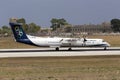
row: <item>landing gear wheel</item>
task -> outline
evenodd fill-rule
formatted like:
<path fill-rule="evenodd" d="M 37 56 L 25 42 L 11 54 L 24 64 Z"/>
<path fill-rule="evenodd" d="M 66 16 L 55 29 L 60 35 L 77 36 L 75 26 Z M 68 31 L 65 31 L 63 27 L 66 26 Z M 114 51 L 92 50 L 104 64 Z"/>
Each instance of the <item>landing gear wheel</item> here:
<path fill-rule="evenodd" d="M 59 51 L 59 47 L 56 47 L 56 51 Z"/>
<path fill-rule="evenodd" d="M 107 50 L 107 47 L 104 47 L 104 50 Z"/>
<path fill-rule="evenodd" d="M 70 51 L 73 49 L 71 48 L 67 49 Z"/>

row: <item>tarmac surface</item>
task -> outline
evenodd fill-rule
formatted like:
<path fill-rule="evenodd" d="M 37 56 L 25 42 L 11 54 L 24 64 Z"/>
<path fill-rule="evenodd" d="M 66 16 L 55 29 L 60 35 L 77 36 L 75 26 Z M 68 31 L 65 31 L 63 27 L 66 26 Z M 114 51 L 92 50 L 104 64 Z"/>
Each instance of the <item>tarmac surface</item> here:
<path fill-rule="evenodd" d="M 72 48 L 72 51 L 68 51 L 68 48 L 60 48 L 60 51 L 57 51 L 53 48 L 35 48 L 31 49 L 33 48 L 29 49 L 0 49 L 0 58 L 16 57 L 65 57 L 69 56 L 67 57 L 72 56 L 100 56 L 115 55 L 120 55 L 120 47 L 111 47 L 107 48 L 107 50 L 102 49 L 104 48 Z"/>

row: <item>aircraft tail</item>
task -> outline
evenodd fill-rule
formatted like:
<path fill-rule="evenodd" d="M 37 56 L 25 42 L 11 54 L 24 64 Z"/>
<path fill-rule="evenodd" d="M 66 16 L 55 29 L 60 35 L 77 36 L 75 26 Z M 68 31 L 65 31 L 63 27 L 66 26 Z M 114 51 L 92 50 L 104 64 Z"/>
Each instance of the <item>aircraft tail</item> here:
<path fill-rule="evenodd" d="M 18 23 L 17 22 L 15 19 L 10 19 L 10 22 L 9 23 L 11 27 L 12 31 L 14 35 L 15 40 L 18 42 L 20 42 L 28 44 L 32 44 L 32 43 L 28 38 L 22 27 L 22 24 Z"/>

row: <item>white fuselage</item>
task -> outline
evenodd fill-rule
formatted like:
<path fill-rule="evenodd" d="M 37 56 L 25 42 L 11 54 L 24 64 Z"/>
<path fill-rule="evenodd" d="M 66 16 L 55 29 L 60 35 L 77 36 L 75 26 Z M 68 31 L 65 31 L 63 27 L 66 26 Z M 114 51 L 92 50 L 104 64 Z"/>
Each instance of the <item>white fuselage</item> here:
<path fill-rule="evenodd" d="M 46 47 L 44 46 L 49 47 L 95 47 L 93 46 L 98 47 L 109 47 L 110 45 L 106 42 L 103 41 L 103 39 L 88 39 L 85 41 L 84 42 L 84 38 L 68 38 L 54 37 L 48 37 L 46 38 L 33 36 L 27 35 L 27 36 L 31 42 L 38 46 L 42 46 Z"/>

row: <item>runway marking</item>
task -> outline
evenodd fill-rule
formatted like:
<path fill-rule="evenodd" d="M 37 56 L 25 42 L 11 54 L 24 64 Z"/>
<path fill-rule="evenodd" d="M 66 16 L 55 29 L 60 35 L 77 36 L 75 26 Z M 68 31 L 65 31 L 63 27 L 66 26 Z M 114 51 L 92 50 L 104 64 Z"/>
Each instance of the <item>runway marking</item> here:
<path fill-rule="evenodd" d="M 120 48 L 109 48 L 108 50 L 104 50 L 100 48 L 91 48 L 93 49 L 89 48 L 76 48 L 71 51 L 67 51 L 67 50 L 68 49 L 64 48 L 59 51 L 55 51 L 54 48 L 42 48 L 38 49 L 0 49 L 0 58 L 11 57 L 53 57 L 62 56 L 60 57 L 67 56 L 65 57 L 70 56 L 102 56 L 106 55 L 104 56 L 111 55 L 120 55 Z"/>
<path fill-rule="evenodd" d="M 71 49 L 73 50 L 69 51 L 68 48 L 61 48 L 59 49 L 61 50 L 57 51 L 53 48 L 35 48 L 31 49 L 33 48 L 29 49 L 0 49 L 0 53 L 8 53 L 6 52 L 10 53 L 13 52 L 11 53 L 16 52 L 14 53 L 19 52 L 64 52 L 62 51 L 66 52 L 75 52 L 73 51 L 77 52 L 88 51 L 120 51 L 120 47 L 110 47 L 112 48 L 107 48 L 109 49 L 105 50 L 102 48 L 73 48 Z"/>

